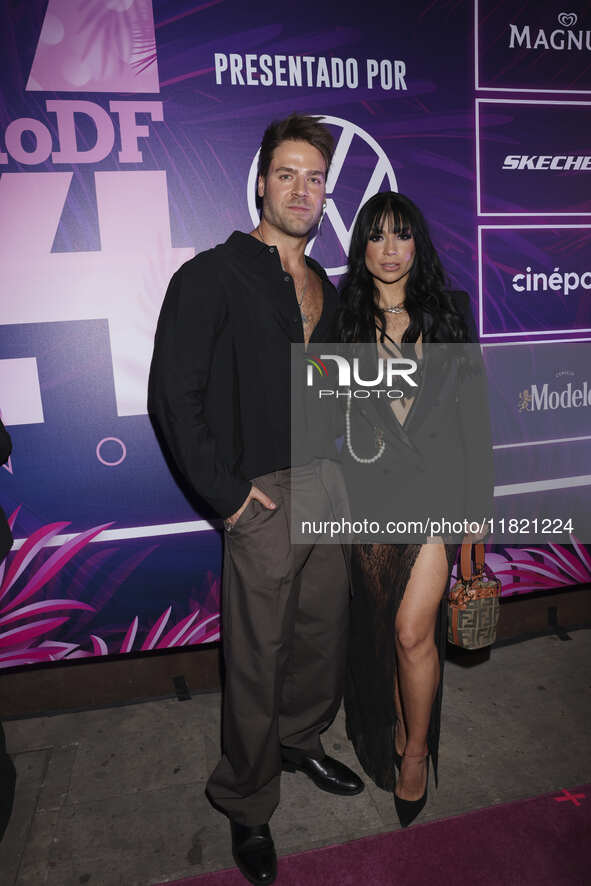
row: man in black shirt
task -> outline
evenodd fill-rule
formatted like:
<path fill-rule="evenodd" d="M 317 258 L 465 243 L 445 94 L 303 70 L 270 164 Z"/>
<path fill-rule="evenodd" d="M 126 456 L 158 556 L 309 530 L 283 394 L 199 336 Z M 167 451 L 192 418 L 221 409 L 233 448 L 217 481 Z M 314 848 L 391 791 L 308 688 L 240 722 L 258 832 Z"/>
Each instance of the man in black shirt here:
<path fill-rule="evenodd" d="M 260 150 L 257 189 L 262 208 L 260 224 L 249 234 L 234 232 L 226 242 L 187 261 L 172 278 L 160 315 L 150 377 L 149 410 L 173 460 L 187 482 L 225 518 L 222 617 L 225 668 L 222 758 L 208 781 L 207 791 L 212 803 L 230 817 L 234 857 L 243 874 L 253 883 L 272 883 L 276 874 L 276 859 L 268 822 L 278 803 L 281 769 L 303 771 L 323 790 L 346 795 L 359 794 L 364 784 L 351 770 L 324 754 L 319 735 L 333 720 L 341 699 L 348 606 L 348 584 L 345 558 L 340 544 L 290 544 L 290 499 L 293 474 L 317 496 L 322 496 L 324 461 L 318 458 L 297 467 L 290 464 L 290 344 L 329 341 L 338 297 L 322 268 L 303 253 L 311 231 L 318 225 L 324 205 L 326 178 L 333 150 L 332 134 L 316 118 L 293 115 L 267 127 Z"/>

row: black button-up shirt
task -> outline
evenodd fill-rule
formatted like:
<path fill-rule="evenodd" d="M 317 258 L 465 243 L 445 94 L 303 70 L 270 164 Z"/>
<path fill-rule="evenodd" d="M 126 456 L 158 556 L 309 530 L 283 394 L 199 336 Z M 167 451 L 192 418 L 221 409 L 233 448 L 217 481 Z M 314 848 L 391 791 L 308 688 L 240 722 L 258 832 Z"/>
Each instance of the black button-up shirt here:
<path fill-rule="evenodd" d="M 303 327 L 292 277 L 282 269 L 278 250 L 244 233 L 234 232 L 225 243 L 192 258 L 175 273 L 167 289 L 158 324 L 150 375 L 148 409 L 174 461 L 191 488 L 212 505 L 223 518 L 235 513 L 250 492 L 250 478 L 290 466 L 290 343 L 304 342 Z M 320 276 L 323 286 L 323 311 L 309 344 L 330 341 L 339 295 L 319 264 L 307 257 L 307 264 Z"/>

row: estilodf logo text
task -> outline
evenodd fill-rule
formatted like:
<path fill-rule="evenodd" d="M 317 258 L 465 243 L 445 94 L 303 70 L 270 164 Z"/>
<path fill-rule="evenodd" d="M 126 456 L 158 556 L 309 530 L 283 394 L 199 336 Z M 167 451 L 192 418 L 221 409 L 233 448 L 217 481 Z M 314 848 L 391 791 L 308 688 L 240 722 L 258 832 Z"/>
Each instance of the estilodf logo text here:
<path fill-rule="evenodd" d="M 577 291 L 579 287 L 586 290 L 591 290 L 591 271 L 586 271 L 581 274 L 573 271 L 569 272 L 561 272 L 559 267 L 555 267 L 552 273 L 548 274 L 543 272 L 532 272 L 532 268 L 527 266 L 524 273 L 515 274 L 512 279 L 512 288 L 517 292 L 543 292 L 554 291 L 565 295 Z"/>
<path fill-rule="evenodd" d="M 409 358 L 378 358 L 375 378 L 362 378 L 359 357 L 349 359 L 341 355 L 331 354 L 323 354 L 318 357 L 307 357 L 307 387 L 313 387 L 318 376 L 323 380 L 329 378 L 329 371 L 325 363 L 332 361 L 336 364 L 337 380 L 337 388 L 323 388 L 318 391 L 319 398 L 328 397 L 353 397 L 359 399 L 366 399 L 370 397 L 383 397 L 389 399 L 402 399 L 405 395 L 404 391 L 394 388 L 394 383 L 401 380 L 408 386 L 415 388 L 419 386 L 412 376 L 417 371 L 417 362 Z M 377 387 L 383 383 L 385 387 Z"/>

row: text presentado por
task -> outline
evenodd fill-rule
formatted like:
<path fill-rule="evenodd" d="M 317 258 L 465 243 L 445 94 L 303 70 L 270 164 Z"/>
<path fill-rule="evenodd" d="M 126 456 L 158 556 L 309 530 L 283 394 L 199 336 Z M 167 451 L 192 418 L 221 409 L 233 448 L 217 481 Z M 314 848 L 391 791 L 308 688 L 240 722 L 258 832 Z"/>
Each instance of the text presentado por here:
<path fill-rule="evenodd" d="M 346 58 L 300 55 L 241 53 L 214 53 L 215 84 L 238 86 L 340 88 L 356 89 L 361 85 L 370 89 L 395 90 L 406 90 L 406 64 L 403 60 L 377 59 L 366 59 L 364 64 L 353 58 Z"/>

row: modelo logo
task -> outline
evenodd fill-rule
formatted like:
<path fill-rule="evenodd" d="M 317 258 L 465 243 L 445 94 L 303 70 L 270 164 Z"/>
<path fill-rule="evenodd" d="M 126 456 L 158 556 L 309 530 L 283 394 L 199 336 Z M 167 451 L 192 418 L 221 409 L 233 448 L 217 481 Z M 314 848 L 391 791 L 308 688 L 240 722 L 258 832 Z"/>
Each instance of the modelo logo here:
<path fill-rule="evenodd" d="M 551 274 L 540 272 L 532 272 L 532 268 L 527 266 L 524 273 L 515 274 L 512 279 L 512 289 L 517 292 L 559 292 L 565 296 L 578 290 L 579 286 L 586 290 L 591 290 L 591 271 L 586 271 L 581 274 L 573 271 L 569 272 L 561 272 L 557 265 Z"/>
<path fill-rule="evenodd" d="M 574 387 L 571 381 L 561 390 L 551 389 L 547 382 L 540 387 L 535 384 L 519 393 L 518 402 L 518 411 L 536 412 L 561 409 L 579 408 L 591 406 L 591 388 L 586 380 L 578 387 Z"/>
<path fill-rule="evenodd" d="M 548 32 L 542 28 L 532 29 L 530 25 L 518 26 L 514 24 L 509 24 L 509 48 L 514 50 L 518 48 L 532 50 L 542 49 L 560 51 L 591 51 L 591 31 L 579 29 L 575 31 L 571 30 L 577 22 L 578 18 L 575 12 L 563 12 L 558 15 L 558 22 L 561 27 Z"/>
<path fill-rule="evenodd" d="M 337 142 L 326 184 L 326 210 L 321 227 L 331 224 L 344 253 L 348 256 L 352 230 L 360 209 L 369 198 L 379 191 L 386 178 L 389 190 L 398 191 L 397 181 L 391 164 L 385 152 L 373 137 L 360 127 L 346 120 L 331 116 L 322 116 L 322 122 L 339 128 L 341 132 Z M 374 167 L 364 192 L 360 200 L 351 225 L 347 227 L 337 207 L 332 195 L 348 158 L 351 145 L 355 136 L 361 138 L 369 147 L 375 156 Z M 260 220 L 256 202 L 256 182 L 259 151 L 252 160 L 247 183 L 247 202 L 252 223 L 256 227 Z M 326 273 L 330 276 L 336 276 L 346 272 L 348 266 L 335 263 L 334 267 L 326 267 Z M 316 236 L 309 240 L 306 249 L 307 256 L 313 252 Z"/>

